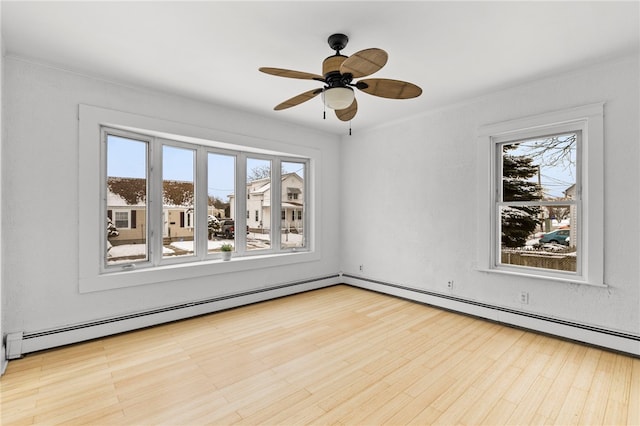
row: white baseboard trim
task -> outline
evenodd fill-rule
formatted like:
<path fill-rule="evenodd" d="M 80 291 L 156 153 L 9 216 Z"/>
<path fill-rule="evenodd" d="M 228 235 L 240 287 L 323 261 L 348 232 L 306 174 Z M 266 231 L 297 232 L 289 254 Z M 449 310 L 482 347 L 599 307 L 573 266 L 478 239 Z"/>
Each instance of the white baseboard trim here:
<path fill-rule="evenodd" d="M 487 304 L 448 295 L 423 290 L 349 274 L 342 274 L 342 282 L 349 285 L 403 298 L 501 323 L 596 346 L 634 356 L 640 357 L 640 336 L 569 321 Z"/>
<path fill-rule="evenodd" d="M 15 359 L 29 353 L 94 339 L 156 325 L 255 303 L 330 286 L 342 283 L 338 273 L 333 275 L 277 285 L 234 294 L 225 295 L 207 299 L 140 312 L 52 329 L 39 331 L 28 331 L 11 333 L 6 337 L 13 336 L 12 351 L 7 346 L 7 359 Z"/>

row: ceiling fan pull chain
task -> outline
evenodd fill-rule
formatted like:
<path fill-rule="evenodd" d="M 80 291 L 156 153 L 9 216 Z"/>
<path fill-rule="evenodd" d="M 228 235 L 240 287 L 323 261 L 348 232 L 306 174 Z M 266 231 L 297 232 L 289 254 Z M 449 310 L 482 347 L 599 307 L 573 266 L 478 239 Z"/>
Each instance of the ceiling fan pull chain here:
<path fill-rule="evenodd" d="M 349 136 L 353 135 L 352 134 L 351 123 L 351 119 L 349 122 Z"/>

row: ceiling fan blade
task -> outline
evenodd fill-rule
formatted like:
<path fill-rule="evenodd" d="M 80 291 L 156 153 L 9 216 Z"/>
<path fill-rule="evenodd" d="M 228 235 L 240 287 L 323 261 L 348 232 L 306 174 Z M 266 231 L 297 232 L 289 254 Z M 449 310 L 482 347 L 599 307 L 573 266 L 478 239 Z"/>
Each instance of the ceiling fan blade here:
<path fill-rule="evenodd" d="M 356 82 L 356 87 L 362 91 L 371 95 L 393 99 L 408 99 L 417 97 L 421 95 L 422 90 L 418 85 L 403 81 L 388 79 L 367 79 Z"/>
<path fill-rule="evenodd" d="M 318 89 L 313 89 L 293 97 L 277 105 L 274 109 L 275 111 L 286 109 L 300 104 L 309 100 L 313 98 L 319 94 L 324 90 L 320 88 Z"/>
<path fill-rule="evenodd" d="M 340 68 L 340 73 L 344 74 L 348 73 L 352 74 L 353 78 L 358 78 L 370 75 L 381 69 L 386 63 L 388 58 L 388 54 L 384 50 L 376 48 L 370 48 L 355 53 L 343 62 Z"/>
<path fill-rule="evenodd" d="M 301 79 L 309 79 L 313 80 L 324 81 L 324 77 L 316 74 L 304 72 L 285 69 L 277 68 L 266 67 L 262 67 L 258 70 L 264 73 L 282 77 Z"/>
<path fill-rule="evenodd" d="M 357 101 L 354 97 L 352 104 L 348 107 L 344 109 L 340 110 L 335 110 L 335 113 L 338 119 L 342 121 L 349 121 L 354 118 L 357 112 Z"/>

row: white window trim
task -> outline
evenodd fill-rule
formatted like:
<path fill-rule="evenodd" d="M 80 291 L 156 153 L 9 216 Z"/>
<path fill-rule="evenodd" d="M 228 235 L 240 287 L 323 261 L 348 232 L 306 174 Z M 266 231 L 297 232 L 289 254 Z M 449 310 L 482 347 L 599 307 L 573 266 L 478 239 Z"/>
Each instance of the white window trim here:
<path fill-rule="evenodd" d="M 598 103 L 482 126 L 478 133 L 478 215 L 477 268 L 485 272 L 507 274 L 516 276 L 598 286 L 604 286 L 604 237 L 603 172 L 604 130 L 603 123 L 604 103 Z M 544 269 L 526 268 L 510 268 L 504 265 L 498 265 L 496 261 L 497 231 L 497 220 L 495 210 L 497 191 L 496 172 L 497 162 L 496 147 L 501 143 L 508 140 L 532 138 L 572 130 L 580 130 L 582 134 L 582 143 L 580 151 L 582 195 L 581 238 L 578 274 L 568 274 Z"/>
<path fill-rule="evenodd" d="M 82 293 L 178 280 L 314 261 L 321 259 L 321 251 L 315 242 L 316 224 L 320 220 L 317 199 L 321 192 L 320 181 L 315 175 L 321 168 L 321 152 L 313 148 L 237 134 L 166 120 L 86 105 L 79 105 L 79 289 Z M 304 249 L 274 252 L 261 251 L 250 256 L 236 257 L 226 262 L 218 258 L 194 262 L 158 265 L 151 268 L 132 268 L 116 272 L 102 273 L 104 232 L 101 232 L 100 221 L 103 216 L 103 196 L 101 192 L 103 172 L 97 165 L 101 163 L 101 126 L 191 143 L 209 145 L 216 148 L 247 153 L 274 155 L 297 160 L 307 161 L 306 182 L 308 192 L 305 243 Z M 236 175 L 247 176 L 241 160 L 236 167 Z M 247 223 L 242 215 L 236 219 L 236 225 L 243 230 Z M 246 197 L 244 184 L 235 189 L 238 197 Z M 245 239 L 241 237 L 236 244 L 243 244 Z M 203 223 L 207 215 L 201 215 Z"/>

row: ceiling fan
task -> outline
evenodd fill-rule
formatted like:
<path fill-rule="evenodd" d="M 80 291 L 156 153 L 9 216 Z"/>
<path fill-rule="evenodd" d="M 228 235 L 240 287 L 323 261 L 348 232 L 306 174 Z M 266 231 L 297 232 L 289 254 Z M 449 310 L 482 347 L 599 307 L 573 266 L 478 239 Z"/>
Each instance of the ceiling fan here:
<path fill-rule="evenodd" d="M 353 79 L 368 76 L 380 70 L 387 63 L 388 55 L 384 50 L 377 48 L 371 48 L 359 51 L 348 57 L 340 53 L 346 46 L 349 38 L 343 34 L 333 34 L 328 39 L 328 45 L 337 52 L 323 61 L 322 68 L 323 75 L 278 68 L 264 67 L 258 69 L 262 72 L 281 77 L 313 80 L 325 83 L 324 87 L 310 90 L 293 97 L 273 107 L 276 111 L 286 109 L 301 104 L 322 93 L 324 104 L 329 108 L 333 109 L 338 119 L 348 121 L 354 118 L 357 112 L 357 102 L 355 98 L 354 87 L 365 93 L 380 97 L 394 99 L 408 99 L 420 96 L 422 89 L 414 84 L 400 80 L 373 78 L 360 80 L 354 83 Z"/>

